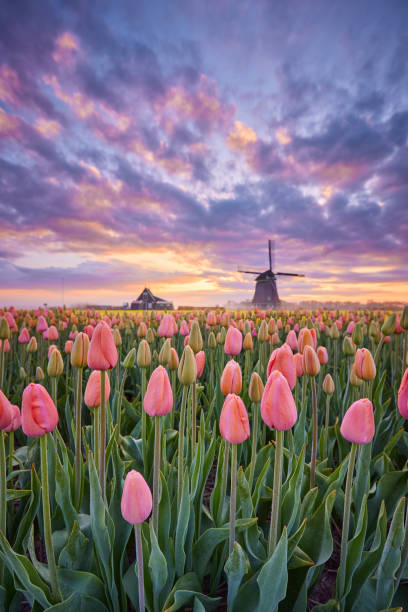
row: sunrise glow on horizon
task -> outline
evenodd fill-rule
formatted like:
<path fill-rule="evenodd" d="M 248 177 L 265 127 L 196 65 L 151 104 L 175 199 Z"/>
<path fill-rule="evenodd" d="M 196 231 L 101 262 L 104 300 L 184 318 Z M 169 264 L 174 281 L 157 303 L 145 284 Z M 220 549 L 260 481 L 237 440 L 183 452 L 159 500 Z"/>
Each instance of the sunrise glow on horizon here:
<path fill-rule="evenodd" d="M 398 0 L 349 3 L 293 0 L 286 2 L 204 1 L 99 2 L 94 6 L 81 2 L 4 2 L 0 10 L 0 306 L 31 307 L 41 304 L 111 304 L 117 306 L 135 299 L 145 286 L 177 305 L 219 305 L 253 299 L 254 278 L 238 272 L 238 268 L 263 271 L 268 267 L 267 239 L 275 241 L 275 271 L 305 274 L 305 278 L 278 278 L 279 296 L 286 301 L 408 301 L 408 152 L 407 47 L 408 3 Z"/>

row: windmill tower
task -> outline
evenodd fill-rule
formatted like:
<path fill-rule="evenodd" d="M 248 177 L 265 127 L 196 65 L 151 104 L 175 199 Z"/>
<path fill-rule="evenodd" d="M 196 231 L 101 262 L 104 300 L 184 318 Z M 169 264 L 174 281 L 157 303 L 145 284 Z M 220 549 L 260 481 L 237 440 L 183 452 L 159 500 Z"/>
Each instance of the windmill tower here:
<path fill-rule="evenodd" d="M 247 270 L 238 270 L 239 272 L 256 275 L 255 281 L 256 283 L 254 296 L 252 300 L 252 303 L 262 309 L 277 308 L 280 303 L 276 284 L 277 276 L 289 276 L 304 277 L 304 274 L 288 273 L 276 272 L 275 274 L 272 269 L 273 265 L 272 256 L 272 241 L 268 239 L 269 261 L 269 268 L 263 272 L 259 272 Z"/>

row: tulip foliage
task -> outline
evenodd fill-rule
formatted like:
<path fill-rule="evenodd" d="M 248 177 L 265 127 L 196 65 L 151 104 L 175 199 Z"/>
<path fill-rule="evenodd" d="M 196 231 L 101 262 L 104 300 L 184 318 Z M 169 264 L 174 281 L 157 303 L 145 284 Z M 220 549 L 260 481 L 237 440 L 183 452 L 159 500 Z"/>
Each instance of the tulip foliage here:
<path fill-rule="evenodd" d="M 408 352 L 408 308 L 399 314 L 380 311 L 225 311 L 158 312 L 55 309 L 18 310 L 0 309 L 0 609 L 11 612 L 21 609 L 67 611 L 119 612 L 144 609 L 154 612 L 187 609 L 249 612 L 359 611 L 403 609 L 408 603 Z"/>

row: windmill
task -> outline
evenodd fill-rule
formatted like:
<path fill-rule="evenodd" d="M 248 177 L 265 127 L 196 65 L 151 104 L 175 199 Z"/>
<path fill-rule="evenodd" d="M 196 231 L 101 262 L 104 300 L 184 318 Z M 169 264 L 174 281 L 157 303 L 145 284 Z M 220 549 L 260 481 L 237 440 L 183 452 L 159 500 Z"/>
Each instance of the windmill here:
<path fill-rule="evenodd" d="M 252 302 L 255 305 L 263 309 L 268 308 L 275 308 L 279 306 L 280 302 L 277 289 L 276 280 L 276 276 L 289 276 L 304 277 L 304 274 L 273 272 L 272 249 L 272 241 L 268 239 L 269 261 L 269 269 L 263 272 L 260 272 L 248 270 L 238 270 L 239 272 L 256 275 L 255 281 L 256 283 L 254 296 Z"/>

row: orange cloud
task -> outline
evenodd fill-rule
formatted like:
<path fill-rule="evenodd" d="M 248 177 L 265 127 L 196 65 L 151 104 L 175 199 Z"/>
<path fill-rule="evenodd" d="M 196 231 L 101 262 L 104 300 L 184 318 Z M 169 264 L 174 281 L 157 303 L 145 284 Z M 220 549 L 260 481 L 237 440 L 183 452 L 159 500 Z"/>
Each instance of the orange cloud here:
<path fill-rule="evenodd" d="M 53 59 L 58 63 L 70 64 L 74 61 L 76 52 L 79 50 L 79 44 L 75 36 L 69 32 L 65 32 L 58 37 L 55 42 L 55 50 L 52 55 Z"/>
<path fill-rule="evenodd" d="M 51 120 L 47 120 L 43 118 L 39 118 L 36 122 L 34 126 L 37 131 L 42 135 L 47 138 L 51 138 L 59 134 L 61 130 L 61 125 L 57 121 Z"/>
<path fill-rule="evenodd" d="M 14 70 L 3 64 L 0 68 L 0 98 L 3 102 L 8 103 L 14 105 L 19 105 L 20 84 L 18 74 Z"/>
<path fill-rule="evenodd" d="M 280 127 L 275 130 L 275 136 L 279 143 L 283 145 L 285 145 L 289 144 L 292 140 L 288 133 L 287 129 L 284 127 Z"/>
<path fill-rule="evenodd" d="M 227 143 L 230 148 L 237 151 L 246 152 L 249 147 L 254 144 L 257 140 L 257 135 L 255 131 L 251 128 L 240 121 L 235 121 L 234 126 L 227 136 Z"/>
<path fill-rule="evenodd" d="M 0 135 L 4 135 L 6 137 L 10 135 L 15 133 L 19 126 L 19 122 L 16 116 L 13 116 L 8 114 L 0 108 Z"/>
<path fill-rule="evenodd" d="M 95 107 L 92 101 L 79 92 L 76 92 L 71 95 L 65 92 L 60 85 L 55 75 L 52 76 L 46 75 L 43 78 L 44 82 L 52 88 L 56 96 L 67 104 L 73 111 L 77 115 L 81 118 L 87 118 L 95 113 Z"/>

